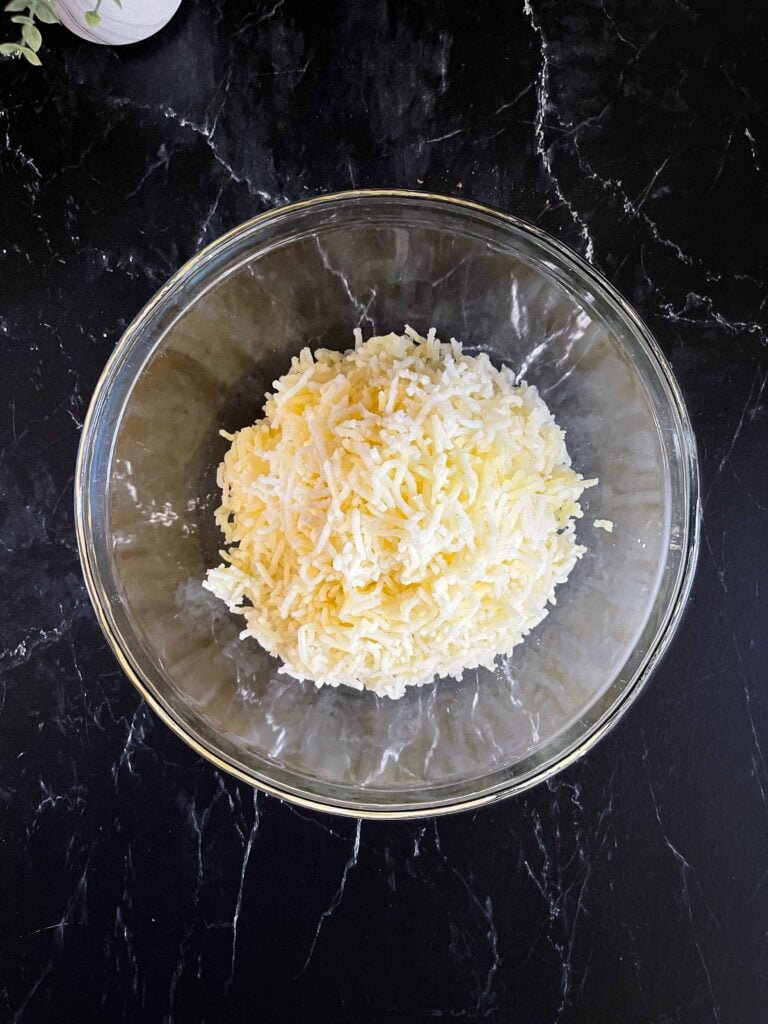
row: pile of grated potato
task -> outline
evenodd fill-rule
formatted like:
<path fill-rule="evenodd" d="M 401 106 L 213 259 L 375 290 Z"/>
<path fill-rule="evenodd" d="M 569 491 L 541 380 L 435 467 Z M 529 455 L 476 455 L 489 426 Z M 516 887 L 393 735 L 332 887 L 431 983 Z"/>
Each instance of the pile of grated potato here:
<path fill-rule="evenodd" d="M 496 655 L 510 652 L 547 614 L 547 607 L 585 549 L 575 541 L 574 519 L 581 516 L 579 497 L 590 484 L 571 468 L 563 434 L 534 387 L 518 384 L 509 368 L 496 369 L 485 355 L 465 356 L 459 343 L 441 344 L 432 329 L 426 339 L 407 327 L 404 333 L 363 340 L 358 330 L 353 351 L 303 350 L 267 397 L 263 420 L 225 437 L 232 442 L 217 475 L 223 498 L 215 517 L 226 538 L 225 564 L 208 571 L 205 586 L 246 619 L 242 637 L 252 637 L 283 662 L 282 672 L 323 685 L 347 685 L 395 698 L 408 686 L 425 684 L 437 676 L 459 677 L 464 669 L 492 665 Z"/>

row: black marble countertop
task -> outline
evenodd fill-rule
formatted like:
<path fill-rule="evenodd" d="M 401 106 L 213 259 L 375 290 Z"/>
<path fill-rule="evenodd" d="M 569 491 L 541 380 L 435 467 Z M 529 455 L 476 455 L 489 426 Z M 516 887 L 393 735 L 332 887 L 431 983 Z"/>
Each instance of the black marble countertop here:
<path fill-rule="evenodd" d="M 8 60 L 0 69 L 0 1021 L 419 1022 L 435 1019 L 563 1024 L 756 1024 L 765 1020 L 768 991 L 768 657 L 765 610 L 768 593 L 768 340 L 766 7 L 693 0 L 446 2 L 185 0 L 173 23 L 152 41 L 126 49 L 97 48 L 48 26 L 43 68 Z M 423 823 L 361 823 L 297 811 L 223 776 L 191 752 L 148 712 L 109 652 L 84 594 L 73 531 L 73 465 L 85 408 L 103 365 L 129 319 L 182 261 L 226 229 L 271 206 L 353 186 L 406 186 L 471 197 L 534 221 L 588 257 L 641 312 L 670 359 L 688 402 L 699 445 L 704 495 L 702 552 L 688 612 L 670 651 L 636 705 L 590 754 L 546 785 L 486 810 Z"/>

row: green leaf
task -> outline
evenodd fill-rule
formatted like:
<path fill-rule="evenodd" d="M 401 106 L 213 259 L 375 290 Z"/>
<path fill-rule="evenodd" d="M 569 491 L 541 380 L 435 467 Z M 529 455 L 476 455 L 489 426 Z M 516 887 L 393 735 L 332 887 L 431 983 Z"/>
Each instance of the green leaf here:
<path fill-rule="evenodd" d="M 26 47 L 21 47 L 21 53 L 30 64 L 37 66 L 41 66 L 41 62 L 39 58 L 36 53 L 32 50 Z"/>
<path fill-rule="evenodd" d="M 113 0 L 113 1 L 116 5 L 118 8 L 122 9 L 122 4 L 121 0 Z"/>
<path fill-rule="evenodd" d="M 4 7 L 5 12 L 13 12 L 27 10 L 31 5 L 29 0 L 10 0 Z"/>
<path fill-rule="evenodd" d="M 22 30 L 22 36 L 25 43 L 35 52 L 39 50 L 42 43 L 42 36 L 39 30 L 33 25 L 25 25 Z"/>
<path fill-rule="evenodd" d="M 35 15 L 40 22 L 47 24 L 55 24 L 59 23 L 59 19 L 55 11 L 46 3 L 42 2 L 38 2 L 35 9 Z"/>
<path fill-rule="evenodd" d="M 94 11 L 85 11 L 85 19 L 88 25 L 92 27 L 96 26 L 100 23 L 101 19 L 99 15 Z"/>
<path fill-rule="evenodd" d="M 21 51 L 22 47 L 17 43 L 12 43 L 9 42 L 0 44 L 0 54 L 9 55 L 18 55 Z"/>
<path fill-rule="evenodd" d="M 10 19 L 12 23 L 25 25 L 24 24 L 32 25 L 34 23 L 32 18 L 26 16 L 18 15 Z"/>

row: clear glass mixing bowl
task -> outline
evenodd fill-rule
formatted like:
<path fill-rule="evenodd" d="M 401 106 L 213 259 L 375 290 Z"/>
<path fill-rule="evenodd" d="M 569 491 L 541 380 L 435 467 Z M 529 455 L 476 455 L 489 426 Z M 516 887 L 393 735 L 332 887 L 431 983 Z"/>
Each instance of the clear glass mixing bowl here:
<path fill-rule="evenodd" d="M 183 267 L 129 326 L 103 373 L 85 423 L 76 474 L 77 528 L 84 573 L 101 624 L 126 673 L 159 716 L 192 747 L 221 768 L 273 794 L 318 809 L 363 816 L 400 817 L 439 813 L 474 806 L 527 788 L 571 762 L 606 732 L 636 696 L 675 630 L 690 584 L 697 549 L 698 499 L 695 445 L 685 407 L 669 366 L 643 323 L 608 283 L 572 252 L 530 225 L 472 203 L 422 193 L 354 192 L 317 199 L 264 214 L 226 234 Z M 481 670 L 409 692 L 397 702 L 344 688 L 320 690 L 277 673 L 278 663 L 250 640 L 238 640 L 240 622 L 200 586 L 206 568 L 218 563 L 221 539 L 212 517 L 219 500 L 214 473 L 226 447 L 218 430 L 240 428 L 260 417 L 264 394 L 303 345 L 348 348 L 356 325 L 367 334 L 400 330 L 404 324 L 461 340 L 470 351 L 485 351 L 535 384 L 564 428 L 575 468 L 601 483 L 585 493 L 578 536 L 588 548 L 547 618 L 494 672 Z M 615 521 L 613 535 L 593 528 L 595 517 Z"/>

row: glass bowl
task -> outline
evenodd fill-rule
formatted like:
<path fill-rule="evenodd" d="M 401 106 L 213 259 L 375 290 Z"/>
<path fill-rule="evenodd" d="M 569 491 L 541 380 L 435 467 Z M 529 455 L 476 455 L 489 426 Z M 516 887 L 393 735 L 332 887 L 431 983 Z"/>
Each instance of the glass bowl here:
<path fill-rule="evenodd" d="M 471 202 L 404 191 L 357 191 L 311 200 L 261 215 L 230 232 L 193 258 L 164 286 L 130 325 L 105 368 L 87 416 L 78 458 L 75 492 L 78 540 L 87 585 L 101 625 L 127 675 L 159 716 L 187 743 L 221 769 L 281 798 L 321 810 L 368 817 L 409 817 L 469 808 L 523 790 L 572 762 L 609 729 L 637 695 L 674 632 L 690 585 L 697 550 L 698 496 L 695 443 L 683 401 L 669 366 L 643 323 L 616 291 L 584 261 L 535 227 Z M 601 482 L 585 493 L 577 535 L 588 548 L 544 622 L 498 667 L 410 690 L 399 702 L 343 687 L 321 689 L 277 673 L 279 665 L 252 640 L 239 641 L 240 621 L 200 585 L 207 567 L 218 564 L 222 540 L 212 517 L 220 499 L 214 476 L 227 444 L 218 433 L 248 425 L 260 416 L 265 393 L 304 345 L 349 348 L 355 326 L 367 334 L 400 331 L 404 324 L 461 340 L 471 352 L 484 351 L 537 386 L 564 429 L 575 469 Z M 593 528 L 595 517 L 615 521 L 613 534 Z"/>

